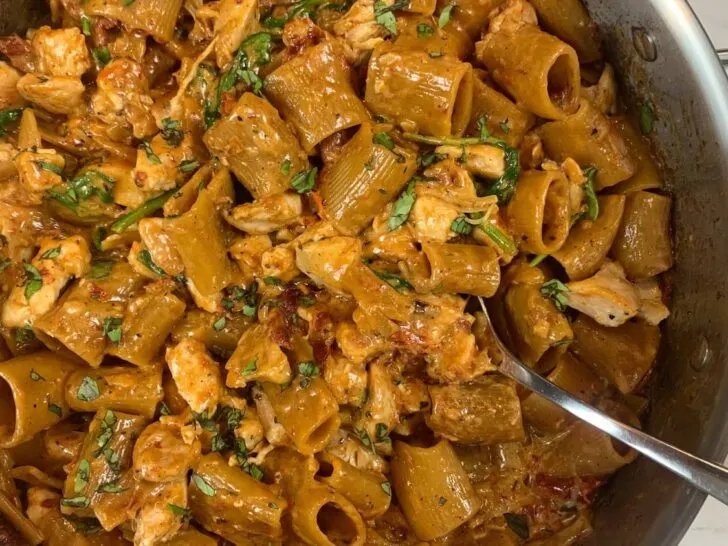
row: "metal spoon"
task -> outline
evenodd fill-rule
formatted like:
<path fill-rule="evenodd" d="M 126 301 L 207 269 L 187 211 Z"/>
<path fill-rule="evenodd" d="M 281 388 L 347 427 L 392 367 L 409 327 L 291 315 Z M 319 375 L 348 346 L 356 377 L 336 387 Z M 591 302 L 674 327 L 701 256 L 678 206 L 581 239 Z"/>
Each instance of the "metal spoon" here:
<path fill-rule="evenodd" d="M 552 383 L 525 365 L 506 348 L 494 330 L 483 299 L 479 297 L 480 304 L 499 348 L 503 353 L 504 357 L 500 367 L 501 373 L 559 406 L 570 413 L 646 456 L 684 479 L 695 487 L 728 505 L 728 468 L 702 459 L 653 437 L 646 433 L 618 421 L 587 404 Z"/>

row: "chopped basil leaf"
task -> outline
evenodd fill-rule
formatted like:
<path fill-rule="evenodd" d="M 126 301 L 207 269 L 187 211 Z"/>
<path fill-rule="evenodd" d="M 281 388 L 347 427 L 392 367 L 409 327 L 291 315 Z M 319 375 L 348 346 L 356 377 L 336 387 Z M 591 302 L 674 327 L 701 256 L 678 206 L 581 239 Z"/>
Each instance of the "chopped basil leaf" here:
<path fill-rule="evenodd" d="M 62 167 L 46 161 L 37 160 L 32 162 L 39 168 L 55 174 L 61 175 L 63 171 Z"/>
<path fill-rule="evenodd" d="M 191 513 L 191 509 L 181 507 L 177 505 L 169 503 L 166 507 L 176 515 L 185 518 L 189 517 Z"/>
<path fill-rule="evenodd" d="M 17 122 L 20 118 L 23 112 L 23 108 L 17 108 L 13 109 L 8 109 L 0 111 L 0 136 L 7 136 L 7 131 L 6 124 Z"/>
<path fill-rule="evenodd" d="M 0 260 L 0 272 L 2 272 L 10 266 L 12 262 L 9 258 L 3 258 L 1 259 Z"/>
<path fill-rule="evenodd" d="M 257 359 L 254 359 L 246 365 L 242 372 L 244 374 L 249 374 L 254 372 L 257 371 Z"/>
<path fill-rule="evenodd" d="M 315 185 L 318 168 L 315 167 L 308 171 L 303 171 L 292 178 L 290 182 L 290 185 L 297 193 L 302 194 L 312 191 Z"/>
<path fill-rule="evenodd" d="M 71 498 L 65 498 L 61 500 L 61 505 L 69 507 L 80 508 L 86 508 L 91 504 L 88 498 L 84 496 L 78 496 Z"/>
<path fill-rule="evenodd" d="M 399 275 L 398 275 L 384 271 L 385 272 L 373 271 L 377 277 L 386 282 L 393 288 L 400 292 L 410 290 L 412 290 L 412 285 L 405 279 Z"/>
<path fill-rule="evenodd" d="M 283 283 L 282 282 L 281 280 L 275 277 L 272 276 L 268 276 L 263 279 L 264 283 L 265 284 L 271 286 L 279 286 Z"/>
<path fill-rule="evenodd" d="M 500 127 L 501 131 L 505 134 L 509 134 L 510 132 L 510 127 L 507 121 L 504 121 L 500 123 Z"/>
<path fill-rule="evenodd" d="M 281 164 L 280 169 L 280 171 L 282 175 L 287 176 L 290 174 L 291 164 L 292 164 L 290 159 L 286 158 Z"/>
<path fill-rule="evenodd" d="M 104 493 L 120 493 L 126 490 L 116 483 L 117 482 L 112 481 L 107 483 L 102 484 L 97 487 L 97 492 Z"/>
<path fill-rule="evenodd" d="M 39 373 L 32 369 L 31 369 L 30 373 L 30 377 L 32 381 L 45 381 L 45 378 L 40 375 Z"/>
<path fill-rule="evenodd" d="M 159 410 L 159 412 L 161 416 L 165 416 L 172 415 L 172 413 L 170 409 L 165 402 L 161 402 Z"/>
<path fill-rule="evenodd" d="M 162 132 L 161 130 L 162 137 L 170 147 L 178 147 L 182 142 L 184 138 L 184 132 L 180 121 L 169 118 L 165 118 L 161 121 L 162 127 Z"/>
<path fill-rule="evenodd" d="M 440 29 L 446 26 L 450 20 L 452 10 L 456 5 L 452 3 L 446 6 L 440 13 L 438 20 L 438 25 Z"/>
<path fill-rule="evenodd" d="M 417 166 L 421 168 L 425 168 L 430 166 L 447 158 L 447 156 L 443 154 L 439 154 L 432 152 L 423 152 L 418 155 L 417 160 Z"/>
<path fill-rule="evenodd" d="M 392 139 L 387 133 L 383 132 L 378 132 L 373 135 L 373 143 L 381 145 L 391 151 L 394 150 L 395 145 Z"/>
<path fill-rule="evenodd" d="M 80 19 L 82 32 L 85 36 L 90 37 L 92 33 L 92 20 L 87 16 L 81 13 Z"/>
<path fill-rule="evenodd" d="M 111 273 L 113 266 L 113 262 L 106 260 L 100 260 L 92 262 L 89 274 L 88 275 L 89 278 L 95 280 L 101 279 L 107 277 Z"/>
<path fill-rule="evenodd" d="M 269 508 L 274 509 L 278 509 L 279 507 L 276 503 L 272 502 L 269 502 L 268 504 Z"/>
<path fill-rule="evenodd" d="M 48 250 L 41 255 L 41 258 L 46 259 L 51 259 L 59 256 L 61 252 L 61 248 L 60 246 L 58 247 L 52 248 Z"/>
<path fill-rule="evenodd" d="M 297 368 L 298 372 L 303 378 L 300 382 L 300 386 L 303 388 L 307 388 L 310 383 L 312 378 L 318 377 L 320 374 L 320 367 L 313 362 L 308 361 L 310 362 L 305 362 L 299 363 Z"/>
<path fill-rule="evenodd" d="M 365 429 L 360 429 L 354 428 L 353 431 L 358 438 L 364 446 L 372 450 L 374 450 L 373 444 L 369 435 Z"/>
<path fill-rule="evenodd" d="M 143 249 L 138 253 L 137 260 L 141 263 L 154 273 L 158 275 L 163 277 L 167 275 L 166 271 L 160 267 L 154 262 L 150 252 L 148 249 Z"/>
<path fill-rule="evenodd" d="M 194 171 L 200 167 L 200 162 L 196 159 L 187 159 L 189 160 L 184 160 L 180 163 L 178 167 L 179 171 L 186 174 L 190 173 Z"/>
<path fill-rule="evenodd" d="M 415 181 L 410 181 L 405 189 L 395 203 L 394 203 L 390 217 L 388 221 L 388 227 L 389 231 L 393 231 L 403 225 L 407 220 L 416 200 L 416 195 L 414 189 L 415 185 Z"/>
<path fill-rule="evenodd" d="M 389 481 L 385 481 L 380 484 L 380 485 L 382 489 L 387 495 L 391 497 L 392 495 L 392 491 L 391 484 Z"/>
<path fill-rule="evenodd" d="M 396 19 L 392 11 L 383 0 L 375 0 L 374 6 L 375 22 L 383 27 L 390 36 L 397 36 L 397 26 Z"/>
<path fill-rule="evenodd" d="M 112 437 L 116 422 L 116 418 L 112 410 L 107 410 L 103 418 L 100 423 L 99 432 L 96 441 L 99 449 L 94 452 L 94 457 L 97 457 L 107 449 L 107 446 Z"/>
<path fill-rule="evenodd" d="M 82 380 L 77 392 L 76 396 L 78 400 L 87 402 L 95 400 L 100 396 L 100 393 L 97 382 L 92 378 L 86 375 Z"/>
<path fill-rule="evenodd" d="M 569 288 L 563 283 L 557 279 L 552 279 L 542 285 L 540 291 L 543 296 L 551 300 L 557 309 L 562 312 L 565 311 L 568 304 L 568 296 Z"/>
<path fill-rule="evenodd" d="M 417 33 L 417 37 L 421 39 L 429 37 L 433 35 L 434 31 L 433 27 L 426 23 L 421 23 L 416 26 Z"/>
<path fill-rule="evenodd" d="M 225 417 L 227 426 L 229 430 L 233 430 L 237 428 L 243 418 L 244 414 L 243 410 L 230 406 L 224 408 L 223 416 Z"/>
<path fill-rule="evenodd" d="M 216 331 L 221 331 L 226 327 L 226 323 L 227 323 L 226 317 L 223 316 L 216 320 L 213 324 L 213 329 Z"/>
<path fill-rule="evenodd" d="M 653 104 L 649 101 L 648 101 L 642 105 L 640 112 L 640 129 L 643 135 L 648 135 L 652 133 L 654 129 L 655 113 Z"/>
<path fill-rule="evenodd" d="M 111 60 L 111 55 L 109 49 L 106 47 L 98 47 L 93 49 L 92 49 L 91 53 L 97 67 L 97 69 L 101 69 L 105 67 Z"/>
<path fill-rule="evenodd" d="M 27 263 L 22 264 L 26 274 L 26 279 L 24 293 L 26 300 L 30 300 L 32 296 L 42 288 L 43 284 L 43 280 L 41 275 L 37 268 L 31 264 Z"/>
<path fill-rule="evenodd" d="M 204 495 L 212 497 L 216 495 L 215 489 L 212 488 L 209 483 L 204 480 L 198 473 L 193 473 L 192 480 L 197 487 Z"/>
<path fill-rule="evenodd" d="M 584 170 L 584 174 L 586 177 L 586 181 L 584 185 L 584 189 L 587 208 L 587 215 L 592 221 L 596 221 L 599 215 L 599 204 L 594 185 L 594 180 L 597 173 L 597 169 L 593 167 L 589 167 Z"/>
<path fill-rule="evenodd" d="M 48 411 L 55 414 L 60 417 L 62 417 L 62 409 L 61 407 L 57 405 L 52 403 L 48 403 Z"/>
<path fill-rule="evenodd" d="M 149 142 L 145 140 L 141 140 L 140 147 L 145 151 L 148 161 L 152 164 L 157 164 L 157 165 L 161 164 L 161 160 L 154 152 Z"/>
<path fill-rule="evenodd" d="M 298 299 L 299 304 L 305 307 L 309 307 L 315 304 L 316 300 L 313 296 L 309 295 L 303 295 Z"/>
<path fill-rule="evenodd" d="M 445 497 L 441 496 L 440 496 L 438 500 L 438 506 L 443 506 L 447 503 L 447 499 Z"/>
<path fill-rule="evenodd" d="M 504 517 L 509 528 L 519 537 L 524 540 L 529 538 L 529 531 L 528 522 L 525 516 L 519 514 L 509 513 L 505 513 Z"/>
<path fill-rule="evenodd" d="M 213 436 L 211 442 L 211 450 L 214 452 L 219 452 L 223 451 L 228 448 L 227 443 L 223 436 L 218 433 Z"/>
<path fill-rule="evenodd" d="M 86 459 L 81 459 L 77 466 L 76 473 L 74 479 L 74 492 L 78 494 L 82 492 L 87 486 L 90 472 L 90 465 Z"/>
<path fill-rule="evenodd" d="M 391 443 L 391 438 L 389 437 L 387 425 L 383 423 L 377 423 L 375 429 L 375 443 Z"/>
<path fill-rule="evenodd" d="M 454 232 L 460 235 L 470 235 L 473 230 L 473 225 L 467 222 L 465 215 L 461 215 L 456 218 L 451 224 L 450 229 Z"/>
<path fill-rule="evenodd" d="M 249 464 L 247 470 L 248 472 L 255 480 L 260 481 L 264 478 L 264 473 L 261 468 L 254 464 Z"/>
<path fill-rule="evenodd" d="M 209 415 L 207 410 L 200 413 L 193 412 L 193 416 L 203 429 L 209 432 L 218 432 L 218 427 L 214 419 L 214 413 L 211 415 Z"/>
<path fill-rule="evenodd" d="M 24 326 L 17 329 L 15 333 L 15 342 L 20 345 L 29 343 L 36 339 L 33 330 L 28 326 Z"/>
<path fill-rule="evenodd" d="M 116 317 L 108 317 L 104 319 L 103 328 L 103 335 L 109 339 L 112 343 L 116 345 L 120 342 L 122 335 L 122 318 Z"/>
<path fill-rule="evenodd" d="M 137 0 L 124 0 L 124 6 L 130 6 Z"/>

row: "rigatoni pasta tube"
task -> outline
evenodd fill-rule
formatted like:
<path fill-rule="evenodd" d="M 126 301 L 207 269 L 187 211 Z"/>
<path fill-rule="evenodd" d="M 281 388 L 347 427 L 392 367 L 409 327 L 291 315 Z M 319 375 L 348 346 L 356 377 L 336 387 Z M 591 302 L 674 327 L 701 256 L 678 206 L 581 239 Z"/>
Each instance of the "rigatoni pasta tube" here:
<path fill-rule="evenodd" d="M 54 353 L 46 352 L 38 352 L 28 355 L 15 357 L 0 364 L 0 447 L 6 448 L 18 445 L 31 438 L 37 433 L 50 427 L 69 415 L 69 408 L 65 400 L 64 393 L 68 376 L 78 368 L 77 364 Z"/>
<path fill-rule="evenodd" d="M 428 387 L 432 404 L 431 413 L 426 416 L 426 423 L 435 434 L 461 444 L 492 444 L 525 441 L 525 433 L 522 422 L 520 402 L 514 382 L 497 375 L 486 375 L 475 382 L 467 385 L 454 384 L 441 386 L 435 385 Z"/>
<path fill-rule="evenodd" d="M 493 296 L 497 290 L 500 282 L 500 274 L 499 257 L 496 251 L 489 247 L 469 244 L 447 244 L 431 242 L 422 243 L 422 249 L 428 260 L 431 272 L 430 285 L 436 290 L 448 293 L 459 293 L 487 297 Z"/>
<path fill-rule="evenodd" d="M 224 159 L 236 176 L 256 199 L 285 191 L 289 188 L 291 178 L 297 174 L 306 171 L 310 168 L 308 158 L 293 134 L 279 115 L 277 111 L 268 101 L 251 93 L 244 93 L 232 113 L 205 133 L 204 141 L 212 153 Z"/>
<path fill-rule="evenodd" d="M 479 134 L 479 123 L 484 120 L 487 128 L 491 135 L 506 142 L 512 146 L 518 146 L 526 133 L 530 130 L 534 123 L 534 116 L 483 81 L 478 76 L 480 71 L 475 71 L 473 94 L 473 103 L 470 122 L 467 129 L 467 134 Z"/>
<path fill-rule="evenodd" d="M 349 464 L 333 454 L 324 452 L 317 456 L 320 465 L 316 475 L 317 480 L 334 488 L 351 502 L 366 520 L 378 517 L 387 511 L 391 502 L 391 496 L 383 489 L 382 484 L 385 480 L 383 476 L 376 473 L 363 470 Z"/>
<path fill-rule="evenodd" d="M 581 0 L 531 0 L 531 3 L 538 13 L 540 23 L 549 31 L 573 47 L 577 51 L 581 63 L 585 64 L 597 61 L 601 58 L 601 47 L 598 29 Z"/>
<path fill-rule="evenodd" d="M 571 213 L 569 202 L 569 184 L 563 173 L 558 171 L 528 171 L 523 173 L 517 183 L 515 192 L 506 209 L 506 215 L 509 228 L 521 250 L 535 254 L 550 254 L 561 248 L 567 239 L 570 227 Z"/>
<path fill-rule="evenodd" d="M 123 366 L 105 366 L 95 370 L 81 369 L 71 374 L 66 383 L 66 403 L 75 411 L 92 412 L 103 408 L 142 415 L 148 418 L 153 418 L 158 404 L 163 399 L 162 378 L 162 366 L 151 366 L 147 368 L 139 368 Z"/>
<path fill-rule="evenodd" d="M 621 224 L 612 248 L 612 254 L 624 268 L 629 278 L 638 280 L 652 277 L 670 269 L 673 264 L 673 260 L 670 229 L 670 219 L 672 198 L 650 192 L 631 192 L 627 197 Z"/>
<path fill-rule="evenodd" d="M 228 200 L 232 202 L 234 193 L 230 174 L 227 169 L 221 169 L 200 193 L 195 203 L 190 210 L 179 217 L 165 220 L 165 228 L 184 264 L 188 286 L 193 285 L 195 293 L 200 297 L 196 299 L 198 305 L 204 301 L 211 300 L 208 311 L 213 312 L 217 311 L 217 299 L 221 290 L 228 284 L 231 273 L 231 265 L 229 260 L 223 234 L 223 220 L 218 211 L 218 206 Z"/>
<path fill-rule="evenodd" d="M 565 118 L 577 111 L 580 92 L 580 68 L 577 53 L 571 46 L 533 26 L 524 26 L 516 30 L 501 29 L 497 32 L 486 34 L 482 41 L 476 43 L 476 57 L 488 70 L 495 81 L 516 99 L 517 103 L 540 117 L 557 120 Z"/>
<path fill-rule="evenodd" d="M 462 135 L 470 119 L 472 104 L 473 82 L 472 66 L 453 57 L 447 56 L 433 58 L 426 52 L 401 47 L 384 42 L 375 48 L 371 56 L 367 75 L 365 99 L 369 108 L 375 113 L 392 119 L 407 131 L 436 136 Z"/>
<path fill-rule="evenodd" d="M 299 377 L 289 386 L 281 390 L 278 385 L 264 384 L 264 392 L 268 397 L 273 408 L 277 420 L 290 436 L 296 449 L 303 454 L 309 455 L 322 450 L 339 428 L 340 422 L 337 402 L 325 382 L 320 378 Z"/>
<path fill-rule="evenodd" d="M 351 82 L 351 70 L 346 62 L 344 54 L 332 41 L 325 41 L 317 45 L 307 48 L 301 53 L 278 68 L 265 79 L 264 92 L 271 102 L 281 113 L 282 117 L 293 125 L 306 152 L 312 153 L 317 145 L 326 138 L 344 129 L 356 126 L 369 119 L 369 114 L 353 88 Z"/>
<path fill-rule="evenodd" d="M 441 28 L 432 16 L 424 15 L 405 14 L 397 17 L 398 34 L 393 43 L 404 48 L 422 50 L 436 57 L 440 55 L 447 55 L 463 60 L 472 50 L 473 44 L 466 32 L 453 25 L 447 25 Z M 425 33 L 421 32 L 425 28 Z"/>
<path fill-rule="evenodd" d="M 631 178 L 611 188 L 612 193 L 628 194 L 637 191 L 643 191 L 660 189 L 663 185 L 662 176 L 654 159 L 651 154 L 647 137 L 643 136 L 633 125 L 630 121 L 623 118 L 610 119 L 610 123 L 622 137 L 634 160 L 636 171 Z"/>
<path fill-rule="evenodd" d="M 471 518 L 480 508 L 481 503 L 452 447 L 448 441 L 443 440 L 431 447 L 417 447 L 397 440 L 394 445 L 394 453 L 391 461 L 392 483 L 404 515 L 411 528 L 420 540 L 428 541 L 446 535 Z"/>
<path fill-rule="evenodd" d="M 183 0 L 136 0 L 132 2 L 117 2 L 113 0 L 88 0 L 84 6 L 84 11 L 88 16 L 103 17 L 122 22 L 126 28 L 141 30 L 163 43 L 172 40 L 178 16 Z"/>
<path fill-rule="evenodd" d="M 570 348 L 581 361 L 590 366 L 600 375 L 608 379 L 624 394 L 629 394 L 637 388 L 650 370 L 657 355 L 661 336 L 659 328 L 639 320 L 628 322 L 618 327 L 608 327 L 600 325 L 585 315 L 580 315 L 573 323 L 574 341 Z"/>
<path fill-rule="evenodd" d="M 416 173 L 416 152 L 397 145 L 391 150 L 385 146 L 374 142 L 375 135 L 380 134 L 382 127 L 364 123 L 353 137 L 344 146 L 334 162 L 325 168 L 320 177 L 320 190 L 328 217 L 342 233 L 355 235 L 362 231 L 383 208 L 398 195 L 407 182 Z"/>
<path fill-rule="evenodd" d="M 148 366 L 159 352 L 174 325 L 184 313 L 185 303 L 174 295 L 170 293 L 160 292 L 150 292 L 134 298 L 130 301 L 123 318 L 121 327 L 122 333 L 118 344 L 111 344 L 107 350 L 107 354 L 113 355 L 138 366 Z"/>
<path fill-rule="evenodd" d="M 636 166 L 623 139 L 602 113 L 598 110 L 586 99 L 581 99 L 579 111 L 565 119 L 544 124 L 538 130 L 538 135 L 541 137 L 547 156 L 556 161 L 561 162 L 571 158 L 583 166 L 592 166 L 598 169 L 594 180 L 597 191 L 606 188 L 628 179 L 636 173 Z"/>
<path fill-rule="evenodd" d="M 463 30 L 473 39 L 478 39 L 488 24 L 490 13 L 496 8 L 505 2 L 505 0 L 459 0 L 456 4 L 450 15 L 450 20 L 453 25 Z M 440 11 L 452 4 L 451 0 L 438 0 L 437 6 Z"/>
<path fill-rule="evenodd" d="M 625 200 L 624 196 L 617 195 L 599 196 L 599 217 L 594 221 L 583 219 L 572 228 L 566 241 L 562 247 L 552 255 L 564 268 L 568 275 L 570 280 L 580 280 L 589 277 L 598 271 L 606 258 L 617 234 L 619 229 L 624 210 Z"/>
<path fill-rule="evenodd" d="M 202 457 L 193 475 L 189 489 L 189 502 L 193 518 L 206 529 L 236 544 L 246 544 L 280 540 L 283 534 L 281 518 L 287 507 L 287 501 L 277 494 L 273 488 L 257 480 L 237 467 L 229 466 L 219 453 L 211 453 Z M 202 483 L 202 490 L 198 484 Z"/>

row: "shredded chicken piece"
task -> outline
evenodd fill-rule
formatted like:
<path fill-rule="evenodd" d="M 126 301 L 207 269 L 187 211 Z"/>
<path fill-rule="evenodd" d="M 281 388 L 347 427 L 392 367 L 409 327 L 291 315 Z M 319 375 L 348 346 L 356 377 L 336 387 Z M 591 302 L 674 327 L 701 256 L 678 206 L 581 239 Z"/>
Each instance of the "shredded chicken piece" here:
<path fill-rule="evenodd" d="M 542 140 L 534 130 L 525 134 L 519 149 L 520 158 L 523 168 L 530 169 L 536 169 L 544 162 L 545 156 Z"/>
<path fill-rule="evenodd" d="M 195 159 L 196 156 L 191 137 L 188 133 L 178 145 L 168 144 L 160 133 L 149 142 L 149 149 L 141 148 L 137 150 L 136 166 L 132 173 L 132 177 L 136 185 L 143 191 L 147 193 L 159 193 L 174 188 L 178 181 L 184 180 L 184 175 L 179 168 L 183 162 Z"/>
<path fill-rule="evenodd" d="M 487 362 L 476 358 L 478 352 L 475 337 L 470 331 L 470 325 L 466 323 L 456 323 L 456 324 L 439 349 L 426 357 L 428 363 L 427 372 L 431 378 L 447 383 L 457 383 L 471 380 L 485 372 L 487 368 Z"/>
<path fill-rule="evenodd" d="M 78 27 L 58 29 L 52 29 L 46 25 L 34 31 L 31 41 L 31 49 L 35 59 L 35 72 L 47 76 L 72 76 L 79 77 L 91 69 L 91 61 L 86 47 L 85 38 Z"/>
<path fill-rule="evenodd" d="M 203 343 L 193 339 L 187 338 L 181 341 L 176 346 L 168 348 L 166 352 L 166 362 L 181 396 L 195 413 L 207 412 L 211 416 L 216 409 L 222 395 L 223 387 L 220 365 L 212 359 Z"/>
<path fill-rule="evenodd" d="M 135 529 L 134 536 L 134 546 L 154 546 L 170 540 L 182 527 L 183 519 L 169 508 L 169 504 L 185 509 L 188 505 L 187 482 L 186 476 L 184 479 L 160 484 L 155 487 L 146 495 L 134 520 Z"/>
<path fill-rule="evenodd" d="M 398 412 L 403 415 L 416 413 L 428 408 L 430 404 L 430 395 L 426 384 L 421 379 L 413 378 L 403 378 L 396 386 L 396 396 Z"/>
<path fill-rule="evenodd" d="M 626 278 L 623 268 L 616 262 L 607 261 L 593 277 L 584 280 L 573 282 L 567 284 L 569 291 L 566 295 L 569 306 L 591 317 L 601 325 L 614 327 L 621 325 L 638 314 L 640 306 L 640 299 L 637 290 Z"/>
<path fill-rule="evenodd" d="M 234 432 L 236 438 L 241 439 L 244 443 L 248 452 L 254 452 L 260 447 L 265 439 L 265 430 L 256 410 L 253 408 L 248 408 L 239 424 L 236 428 Z"/>
<path fill-rule="evenodd" d="M 262 276 L 262 256 L 273 247 L 270 237 L 266 234 L 248 236 L 236 239 L 228 250 L 231 256 L 237 263 L 242 275 L 242 279 L 246 281 L 252 281 L 255 276 Z"/>
<path fill-rule="evenodd" d="M 340 458 L 349 464 L 361 470 L 381 473 L 383 474 L 388 472 L 389 466 L 386 460 L 369 447 L 365 446 L 357 439 L 344 430 L 340 428 L 332 438 L 325 451 Z"/>
<path fill-rule="evenodd" d="M 334 354 L 327 359 L 323 367 L 323 377 L 332 393 L 340 405 L 344 405 L 361 406 L 365 399 L 365 395 L 367 391 L 367 373 L 365 365 L 361 362 L 355 362 L 341 355 Z"/>
<path fill-rule="evenodd" d="M 19 176 L 19 180 L 33 200 L 33 204 L 40 204 L 47 190 L 63 182 L 61 172 L 65 166 L 65 161 L 63 156 L 59 154 L 53 149 L 40 149 L 34 152 L 25 151 L 18 154 L 14 161 Z"/>
<path fill-rule="evenodd" d="M 284 282 L 289 282 L 301 274 L 296 264 L 296 254 L 290 245 L 280 245 L 264 252 L 261 257 L 261 271 L 264 277 L 274 277 Z"/>
<path fill-rule="evenodd" d="M 490 17 L 489 33 L 493 33 L 502 31 L 507 32 L 514 32 L 525 26 L 534 26 L 538 25 L 538 19 L 536 11 L 531 4 L 524 0 L 508 0 L 495 11 Z"/>
<path fill-rule="evenodd" d="M 42 239 L 38 252 L 31 263 L 40 278 L 34 280 L 35 272 L 31 274 L 24 285 L 14 287 L 2 311 L 2 323 L 7 327 L 21 327 L 29 325 L 52 309 L 64 288 L 72 278 L 82 276 L 90 269 L 91 253 L 85 239 L 77 235 L 60 240 L 56 239 Z M 37 290 L 30 289 L 31 283 L 35 283 Z"/>
<path fill-rule="evenodd" d="M 615 115 L 617 112 L 617 102 L 618 92 L 614 68 L 610 64 L 606 64 L 598 82 L 595 86 L 581 88 L 582 96 L 588 100 L 604 115 Z"/>
<path fill-rule="evenodd" d="M 654 278 L 642 280 L 637 282 L 635 286 L 638 292 L 641 301 L 638 316 L 647 322 L 652 325 L 657 325 L 661 322 L 669 317 L 670 311 L 663 301 L 663 297 L 658 280 Z"/>
<path fill-rule="evenodd" d="M 348 359 L 355 363 L 360 364 L 375 356 L 393 348 L 393 344 L 385 339 L 378 336 L 364 334 L 351 322 L 341 322 L 336 329 L 336 341 L 344 356 Z"/>
<path fill-rule="evenodd" d="M 128 59 L 114 59 L 99 74 L 97 78 L 97 89 L 92 98 L 91 103 L 94 113 L 105 122 L 113 125 L 124 119 L 132 127 L 134 137 L 141 139 L 145 138 L 157 132 L 156 123 L 151 111 L 153 101 L 149 94 L 149 85 L 143 68 L 140 64 Z"/>
<path fill-rule="evenodd" d="M 283 193 L 264 197 L 253 202 L 240 205 L 229 211 L 225 211 L 224 216 L 229 223 L 240 230 L 254 235 L 259 234 L 266 234 L 297 223 L 301 217 L 303 209 L 300 195 L 292 193 Z"/>
<path fill-rule="evenodd" d="M 22 75 L 17 70 L 4 61 L 0 61 L 0 110 L 4 110 L 21 106 L 25 103 L 18 90 L 17 85 Z"/>
<path fill-rule="evenodd" d="M 201 455 L 201 443 L 195 436 L 191 442 L 186 440 L 178 423 L 162 417 L 160 421 L 148 425 L 142 432 L 134 445 L 133 454 L 133 467 L 138 476 L 149 482 L 160 482 L 177 481 L 185 478 L 189 470 L 195 467 Z"/>
<path fill-rule="evenodd" d="M 35 104 L 52 113 L 70 115 L 77 111 L 83 104 L 83 96 L 85 92 L 85 86 L 79 77 L 59 76 L 49 77 L 26 74 L 18 80 L 17 88 L 21 96 L 26 100 Z"/>
<path fill-rule="evenodd" d="M 288 435 L 282 425 L 278 423 L 272 406 L 267 396 L 262 389 L 255 387 L 253 395 L 259 419 L 265 432 L 265 437 L 269 444 L 275 446 L 289 443 Z"/>
<path fill-rule="evenodd" d="M 347 13 L 334 24 L 333 33 L 344 40 L 346 56 L 350 64 L 357 64 L 363 60 L 367 54 L 383 41 L 387 35 L 386 29 L 381 25 L 377 23 L 374 11 L 374 0 L 356 0 Z"/>
<path fill-rule="evenodd" d="M 36 525 L 41 527 L 45 518 L 53 512 L 57 510 L 62 496 L 58 492 L 42 487 L 33 486 L 28 488 L 27 495 L 27 500 L 28 506 L 26 512 L 29 520 Z"/>
<path fill-rule="evenodd" d="M 505 152 L 501 149 L 494 146 L 479 144 L 481 145 L 457 146 L 440 146 L 435 149 L 435 153 L 445 155 L 459 162 L 463 168 L 472 174 L 492 179 L 498 179 L 505 173 Z"/>
<path fill-rule="evenodd" d="M 415 231 L 417 238 L 427 240 L 431 240 L 441 242 L 445 242 L 458 236 L 451 228 L 453 222 L 457 219 L 460 214 L 458 208 L 454 205 L 432 196 L 423 196 L 417 198 L 411 210 L 408 222 Z"/>

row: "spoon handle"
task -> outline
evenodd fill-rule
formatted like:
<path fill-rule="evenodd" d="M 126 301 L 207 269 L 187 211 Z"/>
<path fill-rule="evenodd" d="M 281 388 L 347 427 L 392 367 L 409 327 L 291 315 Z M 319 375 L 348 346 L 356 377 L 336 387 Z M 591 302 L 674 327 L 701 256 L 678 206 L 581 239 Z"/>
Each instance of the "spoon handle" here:
<path fill-rule="evenodd" d="M 498 344 L 504 355 L 500 368 L 501 373 L 554 403 L 575 416 L 639 452 L 681 477 L 697 488 L 728 505 L 728 468 L 695 456 L 649 435 L 642 431 L 620 422 L 587 404 L 552 383 L 522 363 L 497 339 Z M 483 300 L 479 298 L 486 316 L 490 322 Z"/>

